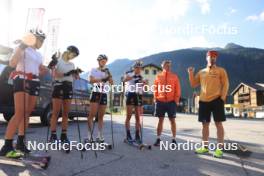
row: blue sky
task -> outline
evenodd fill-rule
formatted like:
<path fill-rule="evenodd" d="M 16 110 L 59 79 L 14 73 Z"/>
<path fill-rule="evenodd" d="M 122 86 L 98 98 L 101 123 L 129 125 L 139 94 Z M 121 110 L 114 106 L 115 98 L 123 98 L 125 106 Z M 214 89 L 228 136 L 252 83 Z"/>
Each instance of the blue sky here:
<path fill-rule="evenodd" d="M 111 61 L 120 58 L 124 58 L 137 59 L 152 54 L 160 52 L 192 47 L 224 47 L 227 43 L 231 42 L 250 47 L 264 48 L 264 38 L 262 32 L 264 28 L 264 2 L 260 0 L 169 0 L 73 0 L 12 0 L 12 13 L 7 14 L 12 16 L 12 33 L 10 41 L 21 36 L 24 29 L 27 9 L 37 7 L 45 8 L 45 22 L 53 18 L 61 18 L 60 32 L 58 40 L 58 48 L 62 51 L 67 45 L 74 44 L 80 48 L 81 54 L 75 61 L 76 65 L 86 70 L 96 66 L 96 58 L 98 54 L 103 53 L 108 55 Z M 0 29 L 0 40 L 5 37 L 4 29 Z M 43 27 L 45 32 L 48 23 L 44 23 Z M 0 18 L 4 16 L 0 13 Z"/>
<path fill-rule="evenodd" d="M 202 19 L 200 15 L 197 14 L 197 16 L 199 23 L 203 23 L 204 20 L 209 23 L 213 23 L 218 24 L 223 23 L 227 23 L 233 26 L 236 26 L 238 30 L 238 34 L 233 36 L 231 35 L 211 36 L 209 40 L 218 45 L 222 46 L 229 42 L 233 42 L 241 44 L 247 46 L 264 48 L 264 42 L 263 44 L 264 38 L 263 32 L 264 26 L 264 2 L 260 0 L 230 0 L 223 0 L 221 1 L 210 1 L 211 8 L 211 12 Z M 253 20 L 246 20 L 248 16 L 258 16 L 259 19 Z M 260 14 L 263 13 L 262 20 Z M 234 9 L 232 14 L 230 12 Z"/>

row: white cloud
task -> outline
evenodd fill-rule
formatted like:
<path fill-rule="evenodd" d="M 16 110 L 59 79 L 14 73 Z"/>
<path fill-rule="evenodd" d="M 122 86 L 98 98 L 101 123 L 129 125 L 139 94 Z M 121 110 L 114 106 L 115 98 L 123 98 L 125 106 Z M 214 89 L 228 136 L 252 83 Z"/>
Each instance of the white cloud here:
<path fill-rule="evenodd" d="M 230 7 L 229 7 L 227 12 L 226 13 L 227 16 L 230 16 L 238 12 L 238 10 L 234 8 Z"/>
<path fill-rule="evenodd" d="M 201 11 L 201 13 L 205 15 L 206 14 L 210 13 L 211 9 L 210 4 L 208 0 L 196 0 L 199 4 Z"/>
<path fill-rule="evenodd" d="M 232 14 L 236 13 L 237 11 L 237 9 L 231 8 L 230 9 L 229 13 Z"/>
<path fill-rule="evenodd" d="M 263 21 L 264 21 L 264 10 L 259 16 L 260 20 Z"/>
<path fill-rule="evenodd" d="M 253 15 L 246 17 L 246 20 L 249 21 L 257 21 L 259 19 L 258 16 L 254 15 Z"/>
<path fill-rule="evenodd" d="M 264 11 L 262 12 L 258 15 L 251 15 L 247 17 L 246 18 L 247 21 L 264 21 Z"/>

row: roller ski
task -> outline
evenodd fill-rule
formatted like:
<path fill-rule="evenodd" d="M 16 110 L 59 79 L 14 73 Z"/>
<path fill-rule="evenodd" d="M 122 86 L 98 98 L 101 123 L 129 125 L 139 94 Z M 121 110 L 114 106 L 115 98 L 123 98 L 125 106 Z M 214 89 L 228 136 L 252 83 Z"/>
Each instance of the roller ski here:
<path fill-rule="evenodd" d="M 153 149 L 152 148 L 152 146 L 144 143 L 143 142 L 140 138 L 139 136 L 135 138 L 135 143 L 139 145 L 143 146 L 143 148 L 145 148 L 149 150 Z"/>
<path fill-rule="evenodd" d="M 85 144 L 90 143 L 92 146 L 92 144 L 96 144 L 97 145 L 98 144 L 99 145 L 103 143 L 105 145 L 105 149 L 112 150 L 113 149 L 112 144 L 106 143 L 103 138 L 96 138 L 96 140 L 90 140 L 87 138 L 83 140 L 85 141 L 84 142 Z"/>
<path fill-rule="evenodd" d="M 37 162 L 42 169 L 46 169 L 49 165 L 51 158 L 51 156 L 45 153 L 41 153 L 33 152 L 35 153 L 30 152 L 32 153 L 26 155 L 26 156 L 23 157 L 24 160 L 31 160 L 35 162 L 35 163 Z"/>
<path fill-rule="evenodd" d="M 125 143 L 129 145 L 137 148 L 140 150 L 143 150 L 144 148 L 144 146 L 136 143 L 135 142 L 134 140 L 128 140 L 126 137 L 124 140 L 124 144 Z"/>
<path fill-rule="evenodd" d="M 149 145 L 142 143 L 141 139 L 139 138 L 141 137 L 136 137 L 135 140 L 132 139 L 130 135 L 128 135 L 127 138 L 124 139 L 124 143 L 128 143 L 127 144 L 137 148 L 140 150 L 144 150 L 145 148 L 149 150 L 153 149 L 152 148 L 151 145 Z"/>
<path fill-rule="evenodd" d="M 12 149 L 8 149 L 4 147 L 3 147 L 1 151 L 1 153 L 0 160 L 13 162 L 17 163 L 21 163 L 25 165 L 29 165 L 43 169 L 47 169 L 48 166 L 51 159 L 52 158 L 48 155 L 38 153 L 34 153 L 26 154 L 16 151 Z"/>
<path fill-rule="evenodd" d="M 22 163 L 26 165 L 29 165 L 43 169 L 47 169 L 49 165 L 50 158 L 36 158 L 35 156 L 33 160 L 31 157 L 25 157 L 27 158 L 22 157 L 18 158 L 9 158 L 1 156 L 0 155 L 0 160 L 10 161 L 13 162 L 11 161 Z"/>
<path fill-rule="evenodd" d="M 16 154 L 13 151 L 13 154 L 17 155 L 20 155 L 21 157 L 17 159 L 21 159 L 21 158 L 25 160 L 35 161 L 39 162 L 39 166 L 44 169 L 46 169 L 48 166 L 49 162 L 51 158 L 50 156 L 45 153 L 41 153 L 31 152 L 32 151 L 28 149 L 24 142 L 25 141 L 19 141 L 18 139 L 18 143 L 14 143 L 13 146 L 16 150 L 14 151 L 18 153 Z M 13 158 L 14 155 L 12 156 L 12 152 L 10 157 Z M 37 163 L 34 164 L 37 165 Z"/>
<path fill-rule="evenodd" d="M 99 144 L 104 143 L 104 144 L 106 148 L 106 149 L 111 150 L 112 150 L 113 146 L 112 148 L 112 144 L 106 143 L 103 137 L 102 138 L 98 137 L 97 137 L 95 141 L 95 142 Z"/>
<path fill-rule="evenodd" d="M 153 149 L 152 148 L 151 145 L 141 143 L 137 143 L 136 140 L 131 140 L 133 141 L 129 140 L 128 141 L 125 137 L 124 142 L 124 143 L 128 143 L 127 144 L 137 148 L 140 150 L 144 150 L 145 148 L 149 150 Z"/>

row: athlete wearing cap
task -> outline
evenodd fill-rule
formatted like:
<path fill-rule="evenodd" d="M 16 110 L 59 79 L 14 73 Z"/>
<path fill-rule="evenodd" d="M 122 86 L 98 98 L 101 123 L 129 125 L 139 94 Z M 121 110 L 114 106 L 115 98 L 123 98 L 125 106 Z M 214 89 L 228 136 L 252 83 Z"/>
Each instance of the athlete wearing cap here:
<path fill-rule="evenodd" d="M 193 88 L 200 86 L 201 87 L 200 91 L 199 110 L 199 122 L 202 122 L 203 127 L 202 132 L 202 139 L 204 146 L 196 150 L 196 154 L 201 154 L 208 153 L 209 128 L 211 117 L 212 112 L 213 116 L 217 130 L 217 137 L 218 147 L 214 153 L 214 157 L 222 158 L 223 154 L 224 130 L 222 122 L 226 120 L 225 114 L 224 107 L 229 86 L 228 76 L 224 68 L 216 66 L 216 62 L 218 57 L 218 51 L 211 50 L 207 52 L 206 58 L 207 62 L 207 67 L 201 70 L 194 76 L 194 67 L 188 67 L 189 79 L 190 83 Z"/>
<path fill-rule="evenodd" d="M 97 142 L 104 142 L 103 131 L 103 119 L 107 105 L 107 93 L 105 89 L 106 83 L 113 84 L 113 82 L 111 74 L 109 70 L 105 66 L 108 60 L 107 56 L 103 54 L 100 54 L 97 59 L 98 63 L 98 67 L 97 68 L 93 68 L 90 72 L 89 78 L 88 78 L 90 82 L 94 86 L 90 100 L 90 107 L 89 105 L 90 110 L 88 118 L 88 139 L 91 143 L 92 132 L 93 126 L 93 119 L 96 115 L 98 112 L 98 135 L 96 139 Z"/>
<path fill-rule="evenodd" d="M 17 158 L 21 157 L 24 153 L 28 153 L 31 151 L 27 149 L 24 139 L 25 137 L 25 130 L 28 125 L 29 117 L 35 106 L 40 87 L 39 75 L 48 70 L 42 64 L 43 59 L 41 55 L 37 50 L 41 48 L 46 37 L 42 31 L 38 29 L 33 29 L 35 30 L 30 30 L 29 34 L 25 36 L 22 40 L 19 40 L 20 45 L 16 50 L 10 60 L 9 66 L 16 68 L 15 70 L 10 76 L 13 81 L 15 114 L 10 120 L 6 129 L 4 146 L 1 148 L 0 155 L 5 156 L 11 158 Z M 13 137 L 18 129 L 18 137 L 16 146 L 16 150 L 14 150 L 13 145 Z"/>
<path fill-rule="evenodd" d="M 57 135 L 56 131 L 57 121 L 59 114 L 62 109 L 62 129 L 60 139 L 62 143 L 70 143 L 67 136 L 68 120 L 68 116 L 70 109 L 71 101 L 73 97 L 73 83 L 74 79 L 79 79 L 79 72 L 75 68 L 75 64 L 71 61 L 79 55 L 79 49 L 75 46 L 71 46 L 67 47 L 67 49 L 61 56 L 57 53 L 53 55 L 53 60 L 50 62 L 49 67 L 53 72 L 54 80 L 53 84 L 54 86 L 52 94 L 52 115 L 50 124 L 51 134 L 50 138 L 50 142 L 57 142 Z"/>
<path fill-rule="evenodd" d="M 142 67 L 143 65 L 141 61 L 138 61 L 134 63 L 132 71 L 125 74 L 123 82 L 126 82 L 127 91 L 126 102 L 126 118 L 125 122 L 126 132 L 126 137 L 127 141 L 132 142 L 133 140 L 131 136 L 130 129 L 130 121 L 132 116 L 133 110 L 134 108 L 135 114 L 135 123 L 136 121 L 135 130 L 136 128 L 135 137 L 135 141 L 140 144 L 142 143 L 140 133 L 142 129 L 142 125 L 140 121 L 140 117 L 142 109 L 142 102 L 143 86 L 147 81 L 143 79 L 142 74 L 141 76 Z"/>

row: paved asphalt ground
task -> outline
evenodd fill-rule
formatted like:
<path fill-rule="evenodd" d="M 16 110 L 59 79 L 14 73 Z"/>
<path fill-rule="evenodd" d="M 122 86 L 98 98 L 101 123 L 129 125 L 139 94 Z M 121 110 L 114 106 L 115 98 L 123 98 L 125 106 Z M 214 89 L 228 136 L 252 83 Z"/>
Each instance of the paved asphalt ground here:
<path fill-rule="evenodd" d="M 125 132 L 123 124 L 124 122 L 124 116 L 116 116 L 113 117 L 114 121 L 114 128 L 115 148 L 111 151 L 97 151 L 98 157 L 96 159 L 93 151 L 87 151 L 83 153 L 84 159 L 80 158 L 80 152 L 74 149 L 69 155 L 61 151 L 48 151 L 52 157 L 50 165 L 47 170 L 38 169 L 28 165 L 19 165 L 16 163 L 9 163 L 4 160 L 0 159 L 0 176 L 10 175 L 19 176 L 29 175 L 40 176 L 44 175 L 59 176 L 96 176 L 94 175 L 120 176 L 124 175 L 129 176 L 167 176 L 180 175 L 178 176 L 199 175 L 226 176 L 230 175 L 245 176 L 264 176 L 264 120 L 243 120 L 229 119 L 225 124 L 226 136 L 230 140 L 238 142 L 254 152 L 249 156 L 243 156 L 226 152 L 223 159 L 218 159 L 214 158 L 210 155 L 195 155 L 193 150 L 172 150 L 166 151 L 159 148 L 153 148 L 151 151 L 147 150 L 141 151 L 124 143 L 123 142 Z M 177 118 L 177 142 L 182 143 L 191 140 L 199 143 L 201 134 L 200 125 L 197 121 L 197 116 L 179 114 Z M 28 140 L 35 140 L 39 142 L 45 142 L 47 128 L 42 126 L 38 117 L 32 117 L 30 127 L 27 132 L 27 136 Z M 157 118 L 149 116 L 144 116 L 144 141 L 152 145 L 155 140 Z M 69 125 L 69 138 L 72 140 L 78 140 L 77 123 L 72 120 Z M 171 141 L 169 121 L 166 119 L 164 126 L 163 140 Z M 111 137 L 109 116 L 106 116 L 105 129 L 105 137 L 107 142 L 111 142 Z M 6 123 L 0 116 L 0 146 L 2 146 L 4 141 L 4 134 L 6 127 Z M 80 125 L 83 139 L 87 133 L 86 118 L 81 118 Z M 212 142 L 215 142 L 216 132 L 213 123 L 211 126 L 211 136 Z"/>

